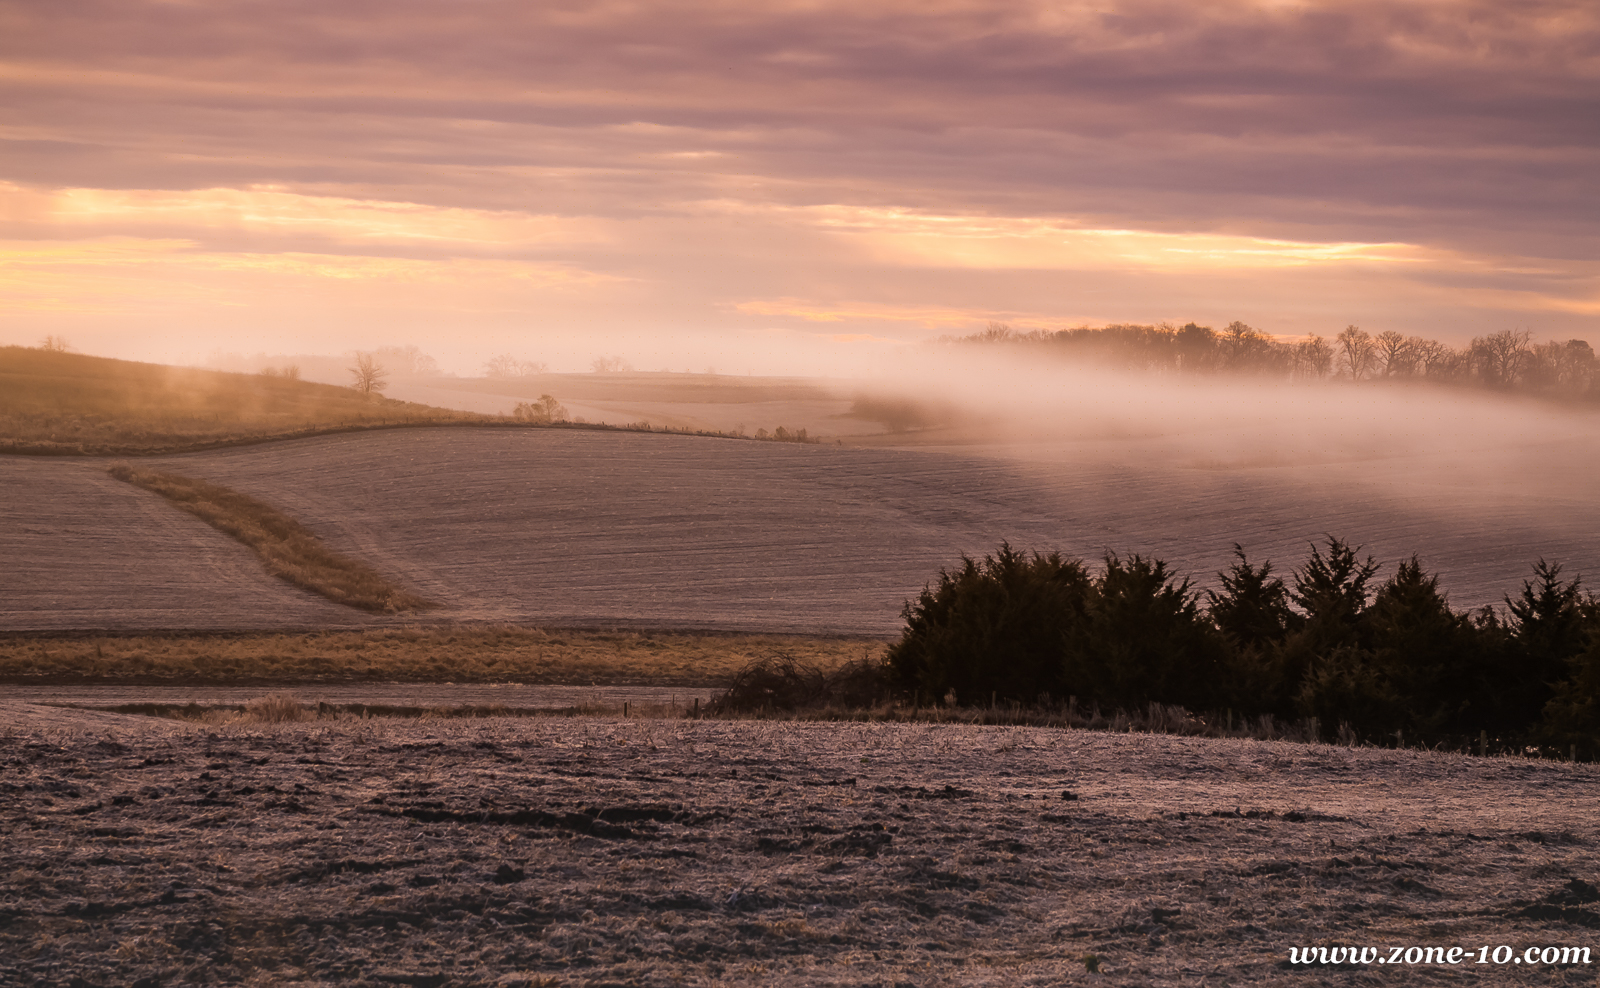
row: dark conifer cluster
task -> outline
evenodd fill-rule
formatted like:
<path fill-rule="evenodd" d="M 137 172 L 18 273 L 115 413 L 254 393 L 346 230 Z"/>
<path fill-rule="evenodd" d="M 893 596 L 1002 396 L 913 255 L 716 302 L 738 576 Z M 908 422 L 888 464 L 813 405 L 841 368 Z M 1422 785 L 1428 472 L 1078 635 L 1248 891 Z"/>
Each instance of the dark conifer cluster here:
<path fill-rule="evenodd" d="M 1070 697 L 1106 709 L 1136 710 L 1155 702 L 1197 711 L 1316 720 L 1325 736 L 1400 737 L 1419 743 L 1467 744 L 1485 734 L 1503 745 L 1545 745 L 1566 754 L 1574 744 L 1585 757 L 1600 755 L 1600 599 L 1582 591 L 1579 579 L 1564 580 L 1560 566 L 1540 560 L 1505 608 L 1458 612 L 1414 556 L 1383 580 L 1377 562 L 1332 536 L 1285 579 L 1268 563 L 1253 565 L 1240 547 L 1216 590 L 1202 592 L 1154 559 L 1107 555 L 1098 571 L 1058 554 L 1026 554 L 1003 543 L 997 553 L 944 572 L 905 608 L 906 628 L 886 658 L 886 672 L 898 689 L 930 700 L 972 704 L 999 699 L 1025 703 Z"/>

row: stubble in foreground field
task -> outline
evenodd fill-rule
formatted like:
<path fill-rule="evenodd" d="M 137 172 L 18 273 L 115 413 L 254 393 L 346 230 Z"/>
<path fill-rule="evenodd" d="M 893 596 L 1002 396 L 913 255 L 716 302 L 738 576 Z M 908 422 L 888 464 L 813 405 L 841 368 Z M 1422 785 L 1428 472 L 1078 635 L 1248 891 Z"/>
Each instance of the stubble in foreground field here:
<path fill-rule="evenodd" d="M 1407 752 L 1004 728 L 576 719 L 479 724 L 365 722 L 195 733 L 127 719 L 114 737 L 103 714 L 90 734 L 25 733 L 5 739 L 5 919 L 0 929 L 0 983 L 30 984 L 41 971 L 58 980 L 363 985 L 620 984 L 1246 984 L 1313 983 L 1331 972 L 1285 970 L 1288 948 L 1322 943 L 1441 946 L 1590 944 L 1600 911 L 1582 899 L 1594 880 L 1594 822 L 1579 804 L 1600 778 L 1597 768 Z M 1473 967 L 1368 971 L 1421 983 L 1590 983 L 1592 968 Z"/>

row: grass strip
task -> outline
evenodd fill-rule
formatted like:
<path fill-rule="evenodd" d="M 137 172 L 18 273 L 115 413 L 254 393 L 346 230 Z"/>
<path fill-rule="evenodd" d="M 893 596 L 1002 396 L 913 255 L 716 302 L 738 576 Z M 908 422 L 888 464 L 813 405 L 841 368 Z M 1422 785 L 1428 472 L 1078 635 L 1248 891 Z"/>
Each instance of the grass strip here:
<path fill-rule="evenodd" d="M 753 661 L 777 652 L 827 669 L 882 653 L 887 642 L 877 639 L 745 634 L 547 629 L 506 625 L 442 625 L 307 633 L 211 633 L 24 635 L 0 635 L 0 683 L 43 684 L 304 686 L 312 683 L 428 682 L 719 687 Z"/>
<path fill-rule="evenodd" d="M 261 559 L 270 573 L 296 586 L 321 595 L 337 603 L 369 611 L 394 612 L 430 607 L 429 602 L 396 586 L 366 565 L 328 550 L 314 534 L 292 518 L 259 501 L 210 482 L 168 473 L 139 469 L 120 462 L 109 469 L 111 476 L 165 497 L 179 507 L 250 547 Z"/>

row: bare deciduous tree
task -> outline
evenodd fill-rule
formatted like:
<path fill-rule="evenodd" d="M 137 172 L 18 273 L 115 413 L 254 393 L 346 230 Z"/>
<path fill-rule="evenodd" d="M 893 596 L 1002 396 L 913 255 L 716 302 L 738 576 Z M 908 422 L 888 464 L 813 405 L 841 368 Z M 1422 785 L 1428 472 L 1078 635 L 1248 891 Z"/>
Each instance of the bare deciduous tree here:
<path fill-rule="evenodd" d="M 551 395 L 543 394 L 537 401 L 530 403 L 519 403 L 514 410 L 513 417 L 520 421 L 543 423 L 566 421 L 568 417 L 568 410 Z"/>
<path fill-rule="evenodd" d="M 969 338 L 976 342 L 985 343 L 1013 342 L 1019 336 L 1007 323 L 996 321 L 991 321 L 986 324 L 985 329 Z"/>
<path fill-rule="evenodd" d="M 1225 368 L 1236 370 L 1253 369 L 1269 362 L 1274 344 L 1271 338 L 1250 326 L 1239 321 L 1234 321 L 1219 335 L 1218 344 Z"/>
<path fill-rule="evenodd" d="M 355 352 L 356 365 L 347 369 L 354 377 L 353 389 L 367 397 L 382 393 L 387 386 L 388 374 L 372 353 Z"/>
<path fill-rule="evenodd" d="M 490 378 L 501 379 L 525 377 L 546 373 L 548 369 L 545 363 L 530 361 L 519 361 L 512 353 L 495 354 L 485 365 L 485 375 Z"/>
<path fill-rule="evenodd" d="M 1334 358 L 1333 348 L 1322 337 L 1312 334 L 1305 340 L 1293 346 L 1293 370 L 1297 376 L 1316 379 L 1324 378 L 1331 372 Z"/>
<path fill-rule="evenodd" d="M 1338 334 L 1337 340 L 1346 370 L 1350 373 L 1352 380 L 1358 381 L 1369 374 L 1376 359 L 1376 346 L 1368 333 L 1353 325 L 1349 325 Z"/>
<path fill-rule="evenodd" d="M 631 365 L 619 355 L 597 357 L 592 363 L 593 372 L 601 374 L 608 373 L 628 372 L 633 369 Z"/>
<path fill-rule="evenodd" d="M 439 374 L 440 370 L 436 360 L 423 352 L 415 345 L 380 347 L 372 353 L 380 360 L 386 368 L 399 377 L 414 377 L 435 376 Z"/>
<path fill-rule="evenodd" d="M 1524 361 L 1530 353 L 1531 332 L 1526 330 L 1503 330 L 1484 337 L 1474 338 L 1469 348 L 1469 353 L 1477 370 L 1486 384 L 1498 387 L 1508 387 L 1514 384 Z"/>
<path fill-rule="evenodd" d="M 1560 360 L 1560 380 L 1563 385 L 1576 392 L 1587 391 L 1592 385 L 1599 364 L 1593 347 L 1586 341 L 1573 338 L 1564 344 Z"/>
<path fill-rule="evenodd" d="M 48 335 L 41 340 L 39 345 L 39 349 L 55 352 L 68 352 L 74 349 L 71 345 L 64 337 L 57 335 Z"/>
<path fill-rule="evenodd" d="M 1374 341 L 1377 358 L 1383 365 L 1383 377 L 1410 376 L 1414 364 L 1413 338 L 1408 338 L 1393 330 L 1385 330 L 1377 335 Z"/>
<path fill-rule="evenodd" d="M 1455 351 L 1447 345 L 1435 340 L 1412 337 L 1416 364 L 1420 366 L 1424 375 L 1431 377 L 1443 376 L 1443 372 L 1447 366 L 1453 362 L 1456 355 Z"/>

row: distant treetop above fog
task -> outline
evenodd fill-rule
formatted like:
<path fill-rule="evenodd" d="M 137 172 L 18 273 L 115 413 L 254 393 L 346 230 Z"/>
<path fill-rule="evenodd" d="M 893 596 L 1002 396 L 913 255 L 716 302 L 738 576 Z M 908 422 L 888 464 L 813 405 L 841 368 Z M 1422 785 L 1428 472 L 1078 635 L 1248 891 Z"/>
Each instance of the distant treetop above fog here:
<path fill-rule="evenodd" d="M 1506 330 L 1475 338 L 1460 350 L 1438 341 L 1387 330 L 1374 335 L 1352 324 L 1330 341 L 1316 334 L 1297 341 L 1282 341 L 1236 320 L 1220 331 L 1190 322 L 1184 326 L 1119 324 L 1102 327 L 1020 332 L 1003 323 L 990 323 L 983 331 L 963 337 L 940 337 L 938 345 L 1024 347 L 1058 356 L 1133 371 L 1199 373 L 1244 373 L 1300 380 L 1341 379 L 1352 382 L 1376 380 L 1421 381 L 1474 386 L 1580 400 L 1600 400 L 1600 364 L 1591 345 L 1585 340 L 1534 342 L 1528 330 Z"/>

